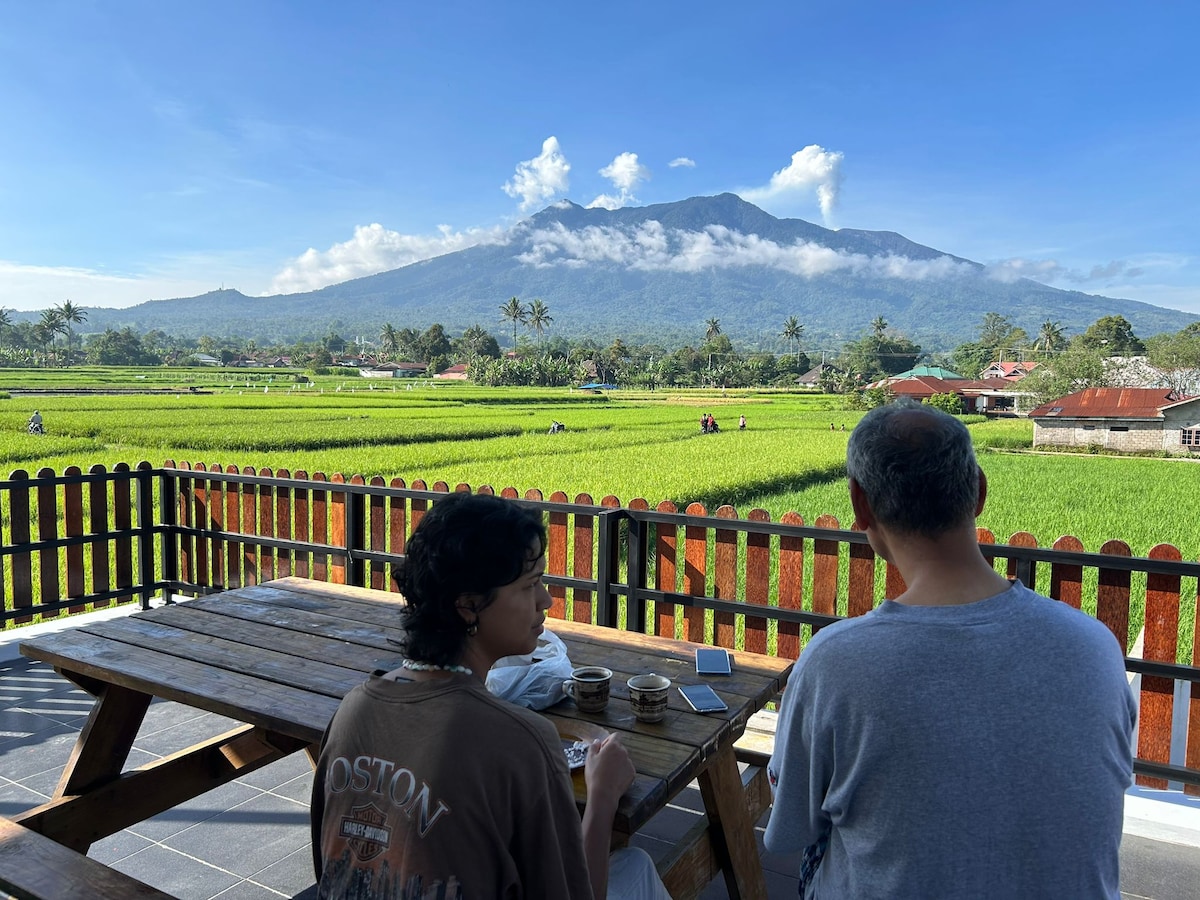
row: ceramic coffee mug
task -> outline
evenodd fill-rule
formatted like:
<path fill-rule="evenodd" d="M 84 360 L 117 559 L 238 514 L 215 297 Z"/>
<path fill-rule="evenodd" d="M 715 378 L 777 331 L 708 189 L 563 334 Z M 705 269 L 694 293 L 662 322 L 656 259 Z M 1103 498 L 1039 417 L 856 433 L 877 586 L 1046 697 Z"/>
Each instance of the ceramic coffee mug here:
<path fill-rule="evenodd" d="M 666 677 L 651 673 L 630 678 L 627 683 L 629 688 L 631 704 L 636 718 L 641 722 L 652 723 L 661 721 L 665 717 L 668 701 L 668 692 L 672 681 Z"/>
<path fill-rule="evenodd" d="M 584 666 L 572 670 L 572 679 L 563 682 L 563 692 L 574 700 L 581 712 L 600 712 L 606 708 L 609 698 L 612 670 L 599 666 Z"/>

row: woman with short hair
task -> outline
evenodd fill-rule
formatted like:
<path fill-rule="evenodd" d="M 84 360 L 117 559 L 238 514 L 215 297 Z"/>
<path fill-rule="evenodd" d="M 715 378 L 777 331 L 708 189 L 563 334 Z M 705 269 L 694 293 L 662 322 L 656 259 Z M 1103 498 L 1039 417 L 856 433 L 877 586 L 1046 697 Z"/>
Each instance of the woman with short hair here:
<path fill-rule="evenodd" d="M 539 515 L 511 501 L 464 493 L 447 495 L 426 514 L 410 540 L 400 575 L 405 660 L 397 670 L 375 675 L 345 696 L 326 733 L 314 781 L 312 811 L 314 861 L 320 898 L 596 898 L 619 896 L 667 897 L 648 857 L 641 851 L 623 850 L 614 855 L 611 884 L 608 851 L 617 802 L 634 780 L 633 762 L 615 736 L 592 743 L 586 764 L 587 803 L 581 823 L 561 742 L 552 724 L 536 712 L 505 702 L 486 691 L 485 674 L 500 657 L 533 653 L 551 601 L 544 584 L 546 535 Z"/>

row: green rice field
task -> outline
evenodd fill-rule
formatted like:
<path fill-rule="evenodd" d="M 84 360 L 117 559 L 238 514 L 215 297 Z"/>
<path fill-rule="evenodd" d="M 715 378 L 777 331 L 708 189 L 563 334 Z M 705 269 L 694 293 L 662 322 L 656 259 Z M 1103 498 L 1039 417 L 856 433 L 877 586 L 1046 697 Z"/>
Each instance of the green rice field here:
<path fill-rule="evenodd" d="M 455 384 L 370 382 L 360 378 L 325 378 L 299 382 L 287 374 L 174 370 L 174 380 L 153 369 L 155 382 L 142 385 L 137 370 L 123 370 L 105 382 L 102 371 L 55 373 L 59 380 L 23 381 L 20 373 L 0 372 L 0 388 L 11 395 L 0 403 L 0 464 L 6 472 L 101 465 L 178 462 L 403 479 L 544 491 L 631 501 L 701 503 L 711 512 L 728 503 L 743 516 L 757 506 L 776 519 L 793 510 L 811 524 L 820 514 L 832 514 L 847 528 L 851 521 L 844 471 L 845 442 L 862 413 L 845 410 L 839 397 L 778 392 L 616 391 L 600 394 L 565 390 L 501 389 Z M 980 523 L 1003 542 L 1016 531 L 1029 531 L 1043 547 L 1065 534 L 1075 535 L 1093 552 L 1109 539 L 1123 539 L 1139 557 L 1161 542 L 1174 544 L 1188 561 L 1200 557 L 1200 541 L 1188 501 L 1200 488 L 1200 466 L 1184 460 L 1031 453 L 1032 424 L 1024 420 L 970 421 L 970 426 L 991 489 Z M 24 424 L 35 407 L 43 414 L 47 435 L 26 435 Z M 1181 653 L 1191 646 L 1192 590 L 1181 625 Z M 701 434 L 698 418 L 710 411 L 723 429 L 717 434 Z M 555 419 L 567 427 L 559 435 L 546 433 Z M 67 388 L 91 388 L 95 393 L 56 393 Z M 736 428 L 740 414 L 748 418 L 745 432 Z"/>
<path fill-rule="evenodd" d="M 270 383 L 251 375 L 200 384 L 200 391 L 124 395 L 16 396 L 0 402 L 0 464 L 6 471 L 102 464 L 175 461 L 415 479 L 563 492 L 678 504 L 734 505 L 741 514 L 760 506 L 775 519 L 791 509 L 811 521 L 824 512 L 850 522 L 844 475 L 844 444 L 860 413 L 842 410 L 840 398 L 776 393 L 660 392 L 591 394 L 564 390 L 494 389 L 462 385 L 367 384 L 365 379 L 332 379 L 301 389 L 279 375 Z M 1066 534 L 1076 535 L 1090 551 L 1114 537 L 1126 541 L 1137 556 L 1164 542 L 1178 546 L 1186 560 L 1200 556 L 1200 536 L 1187 498 L 1200 489 L 1200 466 L 1186 461 L 1018 452 L 1032 444 L 1032 425 L 1021 419 L 970 424 L 991 489 L 981 523 L 1003 540 L 1016 531 L 1030 531 L 1043 546 Z M 43 438 L 24 434 L 24 423 L 35 407 L 44 414 L 48 433 Z M 698 419 L 710 411 L 723 429 L 716 435 L 700 434 Z M 546 434 L 554 419 L 567 425 L 561 434 Z M 745 414 L 749 428 L 739 433 L 736 419 Z"/>

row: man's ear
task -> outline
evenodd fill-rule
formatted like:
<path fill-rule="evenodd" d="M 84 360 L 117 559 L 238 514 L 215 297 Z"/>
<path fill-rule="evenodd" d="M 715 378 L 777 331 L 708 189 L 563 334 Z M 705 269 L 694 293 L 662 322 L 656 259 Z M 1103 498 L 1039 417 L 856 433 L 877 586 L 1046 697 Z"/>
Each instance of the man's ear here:
<path fill-rule="evenodd" d="M 854 526 L 861 531 L 867 531 L 874 523 L 874 516 L 864 490 L 855 479 L 849 478 L 849 490 L 851 503 L 855 518 Z"/>
<path fill-rule="evenodd" d="M 978 498 L 975 513 L 976 518 L 981 514 L 985 504 L 987 495 L 987 479 L 982 469 L 978 467 L 979 489 Z"/>

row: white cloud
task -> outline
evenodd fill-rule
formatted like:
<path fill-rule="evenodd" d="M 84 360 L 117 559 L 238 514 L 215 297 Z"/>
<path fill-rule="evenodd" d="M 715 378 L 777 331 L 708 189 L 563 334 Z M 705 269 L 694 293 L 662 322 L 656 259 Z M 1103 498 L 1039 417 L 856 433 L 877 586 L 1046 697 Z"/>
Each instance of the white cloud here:
<path fill-rule="evenodd" d="M 556 136 L 550 136 L 543 143 L 541 152 L 537 157 L 518 163 L 513 179 L 502 186 L 505 193 L 514 198 L 521 198 L 520 209 L 526 211 L 552 198 L 555 194 L 564 192 L 568 189 L 570 165 L 561 151 Z"/>
<path fill-rule="evenodd" d="M 637 153 L 623 152 L 615 157 L 609 165 L 599 170 L 600 175 L 610 180 L 618 192 L 616 195 L 600 194 L 589 204 L 587 208 L 617 209 L 637 200 L 634 192 L 639 184 L 650 177 L 649 169 L 639 163 Z"/>
<path fill-rule="evenodd" d="M 506 232 L 498 226 L 487 229 L 478 228 L 455 232 L 447 225 L 439 226 L 438 233 L 430 235 L 408 235 L 389 230 L 377 223 L 358 227 L 350 240 L 335 244 L 323 253 L 311 247 L 275 276 L 269 289 L 270 294 L 303 292 L 392 269 L 481 244 L 502 243 L 507 240 Z"/>
<path fill-rule="evenodd" d="M 6 299 L 1 305 L 20 310 L 43 310 L 68 299 L 83 307 L 123 308 L 153 299 L 195 296 L 218 288 L 220 283 L 162 273 L 148 273 L 133 275 L 116 275 L 88 268 L 37 266 L 0 260 L 0 295 Z M 208 271 L 221 270 L 222 266 L 214 265 Z"/>
<path fill-rule="evenodd" d="M 1110 282 L 1118 278 L 1136 278 L 1146 273 L 1143 266 L 1130 266 L 1125 260 L 1113 260 L 1105 265 L 1095 264 L 1087 271 L 1069 268 L 1052 259 L 1040 260 L 1029 260 L 1021 258 L 1011 258 L 990 264 L 987 268 L 988 276 L 999 281 L 1010 283 L 1021 278 L 1028 278 L 1045 283 L 1055 282 L 1082 285 L 1100 282 Z"/>
<path fill-rule="evenodd" d="M 577 267 L 594 264 L 614 264 L 637 270 L 689 272 L 763 265 L 807 278 L 843 270 L 855 273 L 870 273 L 914 280 L 968 276 L 975 272 L 971 266 L 943 256 L 933 260 L 913 260 L 899 256 L 871 256 L 849 253 L 802 240 L 789 246 L 715 225 L 699 231 L 668 230 L 658 221 L 650 221 L 633 228 L 591 226 L 572 231 L 559 224 L 529 233 L 529 250 L 516 256 L 521 263 L 542 268 L 556 266 Z"/>
<path fill-rule="evenodd" d="M 694 168 L 696 165 L 695 161 L 687 157 L 677 157 L 669 162 L 668 164 L 669 168 L 684 167 Z"/>
<path fill-rule="evenodd" d="M 774 173 L 766 186 L 743 191 L 739 194 L 749 202 L 759 203 L 795 193 L 805 193 L 814 190 L 824 219 L 828 223 L 838 198 L 842 178 L 841 167 L 844 157 L 842 152 L 828 151 L 816 144 L 811 144 L 793 154 L 789 165 Z"/>

